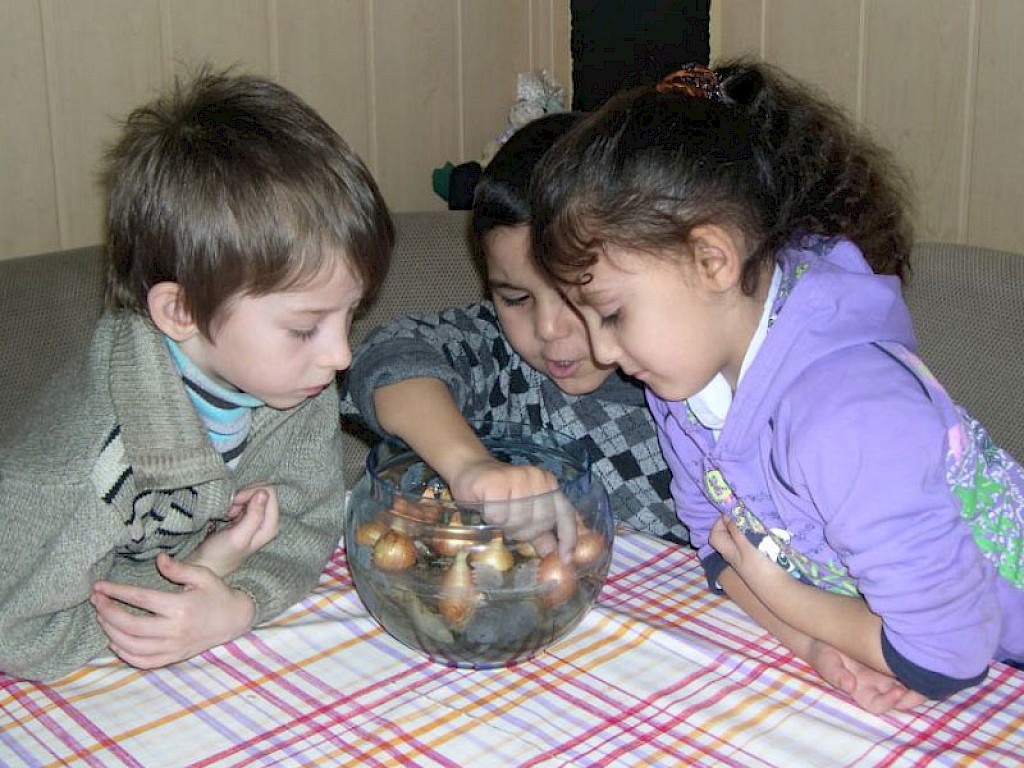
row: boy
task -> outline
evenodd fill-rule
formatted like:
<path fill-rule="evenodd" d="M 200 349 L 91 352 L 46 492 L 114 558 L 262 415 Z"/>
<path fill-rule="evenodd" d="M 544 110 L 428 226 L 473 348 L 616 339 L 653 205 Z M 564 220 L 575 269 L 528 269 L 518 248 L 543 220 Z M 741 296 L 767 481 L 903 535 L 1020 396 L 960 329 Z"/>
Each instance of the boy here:
<path fill-rule="evenodd" d="M 537 468 L 506 465 L 490 456 L 468 423 L 487 419 L 525 423 L 537 428 L 552 428 L 587 442 L 595 473 L 608 489 L 617 519 L 627 526 L 682 543 L 688 540 L 670 501 L 669 477 L 640 385 L 611 368 L 597 365 L 592 357 L 584 324 L 534 264 L 530 249 L 529 178 L 541 155 L 581 117 L 576 113 L 556 113 L 531 122 L 515 133 L 489 163 L 476 188 L 472 212 L 474 248 L 484 261 L 491 300 L 430 315 L 402 317 L 374 331 L 356 351 L 353 364 L 343 383 L 342 413 L 358 416 L 376 431 L 399 436 L 444 478 L 457 498 L 471 501 L 526 497 L 554 489 L 554 477 Z"/>
<path fill-rule="evenodd" d="M 393 241 L 391 218 L 370 174 L 349 147 L 314 111 L 291 92 L 262 78 L 201 72 L 194 80 L 132 113 L 107 157 L 108 310 L 99 322 L 87 356 L 53 381 L 26 426 L 5 445 L 0 462 L 0 559 L 0 672 L 44 681 L 68 674 L 108 648 L 132 666 L 150 668 L 170 664 L 231 640 L 289 607 L 313 588 L 342 531 L 344 496 L 335 376 L 351 362 L 347 334 L 354 309 L 384 278 Z"/>

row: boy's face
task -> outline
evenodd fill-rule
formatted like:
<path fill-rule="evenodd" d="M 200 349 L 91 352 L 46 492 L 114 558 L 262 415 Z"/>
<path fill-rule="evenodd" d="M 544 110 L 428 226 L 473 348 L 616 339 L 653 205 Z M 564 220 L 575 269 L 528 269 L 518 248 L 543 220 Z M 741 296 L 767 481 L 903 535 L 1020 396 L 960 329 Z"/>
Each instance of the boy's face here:
<path fill-rule="evenodd" d="M 585 326 L 581 318 L 535 266 L 530 253 L 530 232 L 528 224 L 511 227 L 499 227 L 486 234 L 485 245 L 489 290 L 503 330 L 511 346 L 529 365 L 547 375 L 566 393 L 575 395 L 588 393 L 597 389 L 612 371 L 612 367 L 599 367 L 593 359 Z"/>
<path fill-rule="evenodd" d="M 334 385 L 336 372 L 347 368 L 352 360 L 348 339 L 352 318 L 362 296 L 362 288 L 349 269 L 346 258 L 331 259 L 316 278 L 292 289 L 259 296 L 243 295 L 231 301 L 211 328 L 211 340 L 197 333 L 181 343 L 181 348 L 197 366 L 213 379 L 249 394 L 278 409 L 290 408 Z"/>

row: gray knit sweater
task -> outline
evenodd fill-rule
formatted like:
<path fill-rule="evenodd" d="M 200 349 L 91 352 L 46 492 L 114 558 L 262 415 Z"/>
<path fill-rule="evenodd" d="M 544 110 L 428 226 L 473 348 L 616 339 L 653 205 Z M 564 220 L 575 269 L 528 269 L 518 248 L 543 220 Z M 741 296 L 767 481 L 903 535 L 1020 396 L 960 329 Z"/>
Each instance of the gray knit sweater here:
<path fill-rule="evenodd" d="M 378 387 L 415 377 L 431 377 L 445 382 L 462 414 L 470 421 L 481 421 L 486 417 L 558 430 L 584 442 L 592 456 L 594 471 L 609 492 L 616 516 L 623 525 L 679 541 L 688 541 L 686 530 L 676 517 L 669 490 L 670 476 L 657 441 L 654 427 L 640 384 L 614 373 L 593 393 L 577 396 L 565 394 L 549 377 L 531 367 L 512 349 L 501 330 L 492 303 L 487 301 L 434 314 L 419 314 L 399 318 L 374 330 L 357 350 L 343 382 L 342 414 L 356 418 L 377 433 L 382 433 L 373 407 L 373 391 Z"/>
<path fill-rule="evenodd" d="M 191 552 L 224 514 L 237 488 L 262 483 L 276 486 L 280 511 L 279 534 L 225 581 L 254 599 L 257 624 L 275 616 L 311 591 L 342 533 L 344 496 L 337 393 L 333 388 L 287 412 L 261 406 L 254 414 L 250 440 L 233 473 L 228 469 L 203 429 L 157 330 L 143 317 L 125 312 L 107 314 L 100 320 L 87 356 L 71 365 L 52 382 L 21 433 L 5 438 L 0 458 L 0 669 L 11 676 L 48 680 L 71 672 L 105 650 L 107 643 L 89 599 L 93 582 L 104 579 L 168 590 L 177 590 L 155 570 L 155 556 L 160 550 L 181 557 Z"/>

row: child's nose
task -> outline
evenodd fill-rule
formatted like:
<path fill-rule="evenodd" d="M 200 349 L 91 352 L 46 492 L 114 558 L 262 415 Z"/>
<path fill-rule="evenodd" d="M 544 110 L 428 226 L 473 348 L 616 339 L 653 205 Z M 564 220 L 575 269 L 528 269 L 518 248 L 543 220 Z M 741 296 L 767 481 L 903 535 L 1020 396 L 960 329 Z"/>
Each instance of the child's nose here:
<path fill-rule="evenodd" d="M 543 341 L 551 341 L 564 337 L 567 333 L 574 316 L 571 310 L 560 296 L 538 300 L 536 313 L 535 330 L 537 337 Z"/>
<path fill-rule="evenodd" d="M 605 366 L 613 365 L 618 363 L 621 351 L 619 346 L 611 335 L 607 333 L 595 332 L 592 330 L 590 336 L 591 348 L 594 359 L 598 364 Z"/>
<path fill-rule="evenodd" d="M 322 355 L 322 366 L 339 371 L 347 369 L 350 365 L 352 360 L 352 356 L 350 344 L 345 331 L 342 331 L 333 338 L 326 341 Z"/>

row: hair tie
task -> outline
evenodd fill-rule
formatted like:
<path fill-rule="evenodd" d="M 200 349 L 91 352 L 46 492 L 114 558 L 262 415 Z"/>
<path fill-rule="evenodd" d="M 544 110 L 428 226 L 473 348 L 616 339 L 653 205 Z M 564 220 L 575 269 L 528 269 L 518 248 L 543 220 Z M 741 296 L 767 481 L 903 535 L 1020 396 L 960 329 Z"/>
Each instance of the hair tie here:
<path fill-rule="evenodd" d="M 667 75 L 655 85 L 655 90 L 660 93 L 679 91 L 692 98 L 705 99 L 721 102 L 725 100 L 719 76 L 715 71 L 701 64 L 692 63 Z"/>

